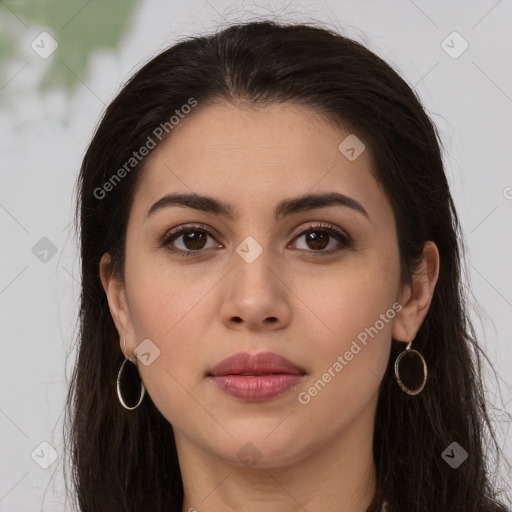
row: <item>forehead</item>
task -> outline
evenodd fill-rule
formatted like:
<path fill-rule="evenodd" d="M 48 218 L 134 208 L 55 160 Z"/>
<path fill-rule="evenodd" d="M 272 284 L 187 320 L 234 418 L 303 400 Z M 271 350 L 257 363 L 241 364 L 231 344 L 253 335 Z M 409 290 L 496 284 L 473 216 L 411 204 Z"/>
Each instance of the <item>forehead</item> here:
<path fill-rule="evenodd" d="M 259 204 L 259 211 L 283 198 L 318 192 L 338 191 L 351 196 L 365 205 L 370 214 L 373 208 L 376 217 L 383 214 L 378 205 L 386 202 L 371 172 L 371 156 L 368 146 L 354 161 L 347 158 L 339 149 L 340 144 L 353 134 L 331 123 L 312 109 L 287 103 L 258 108 L 241 108 L 225 102 L 196 110 L 174 127 L 170 137 L 150 155 L 133 205 L 141 214 L 163 195 L 175 191 L 212 195 L 227 200 L 235 206 L 237 212 L 253 209 Z"/>

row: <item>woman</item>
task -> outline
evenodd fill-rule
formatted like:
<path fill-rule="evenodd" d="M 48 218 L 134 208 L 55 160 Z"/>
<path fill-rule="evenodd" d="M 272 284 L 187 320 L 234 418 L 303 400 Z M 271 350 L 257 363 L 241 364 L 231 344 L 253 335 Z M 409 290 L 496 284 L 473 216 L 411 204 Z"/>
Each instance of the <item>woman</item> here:
<path fill-rule="evenodd" d="M 77 499 L 81 511 L 305 510 L 370 511 L 505 511 L 488 477 L 483 442 L 487 428 L 494 440 L 483 397 L 477 347 L 465 307 L 461 279 L 460 228 L 443 167 L 436 130 L 411 89 L 384 61 L 356 42 L 323 28 L 263 22 L 232 26 L 212 36 L 189 39 L 167 49 L 137 72 L 107 109 L 84 158 L 79 181 L 78 217 L 81 237 L 82 283 L 79 354 L 69 395 L 69 437 Z"/>

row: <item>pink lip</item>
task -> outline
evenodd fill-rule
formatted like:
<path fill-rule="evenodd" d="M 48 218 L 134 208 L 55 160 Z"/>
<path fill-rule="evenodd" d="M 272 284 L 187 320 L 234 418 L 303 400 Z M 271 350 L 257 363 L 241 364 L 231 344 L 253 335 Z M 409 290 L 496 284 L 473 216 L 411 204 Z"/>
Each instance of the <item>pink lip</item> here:
<path fill-rule="evenodd" d="M 242 353 L 237 353 L 227 358 L 215 365 L 208 375 L 221 390 L 232 396 L 251 401 L 260 401 L 272 398 L 298 385 L 306 374 L 305 370 L 279 355 L 271 352 L 261 352 L 256 354 Z"/>

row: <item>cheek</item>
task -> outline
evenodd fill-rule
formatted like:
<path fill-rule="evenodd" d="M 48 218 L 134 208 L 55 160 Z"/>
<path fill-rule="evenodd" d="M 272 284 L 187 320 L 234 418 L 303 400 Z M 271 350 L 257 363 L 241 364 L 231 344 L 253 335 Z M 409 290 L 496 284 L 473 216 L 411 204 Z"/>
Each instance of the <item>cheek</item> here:
<path fill-rule="evenodd" d="M 307 286 L 307 276 L 304 283 L 308 290 L 307 301 L 323 322 L 316 322 L 324 326 L 325 339 L 339 340 L 337 348 L 343 348 L 344 344 L 354 338 L 381 319 L 381 315 L 385 315 L 383 326 L 380 321 L 378 327 L 385 335 L 391 333 L 391 324 L 396 312 L 392 309 L 388 312 L 394 303 L 398 295 L 399 266 L 397 253 L 391 248 L 386 252 L 372 249 L 363 256 L 355 254 L 352 260 L 337 268 L 333 267 L 331 271 L 320 279 L 315 279 L 315 286 Z"/>
<path fill-rule="evenodd" d="M 166 419 L 178 428 L 186 417 L 203 417 L 204 413 L 197 401 L 192 400 L 190 394 L 201 379 L 206 368 L 201 357 L 204 356 L 204 323 L 207 322 L 205 309 L 211 290 L 218 279 L 203 272 L 201 276 L 193 277 L 188 269 L 175 266 L 171 269 L 171 265 L 146 264 L 134 257 L 131 262 L 127 261 L 127 280 L 126 284 L 131 318 L 137 345 L 144 340 L 149 339 L 157 356 L 151 359 L 151 363 L 147 365 L 138 362 L 139 371 L 147 391 L 155 405 Z"/>
<path fill-rule="evenodd" d="M 191 393 L 194 389 L 195 383 L 203 369 L 200 358 L 201 348 L 198 343 L 203 337 L 194 332 L 194 323 L 188 320 L 198 299 L 193 293 L 191 300 L 183 298 L 187 291 L 182 286 L 170 286 L 161 280 L 146 279 L 132 299 L 132 318 L 138 343 L 149 338 L 157 356 L 149 365 L 138 363 L 139 372 L 147 391 L 156 407 L 169 422 L 178 429 L 186 418 L 201 417 L 205 413 L 198 408 L 198 402 L 191 399 Z"/>
<path fill-rule="evenodd" d="M 315 421 L 315 414 L 321 415 L 324 408 L 334 404 L 343 404 L 342 408 L 334 410 L 332 414 L 339 414 L 340 418 L 355 414 L 357 410 L 365 405 L 377 391 L 387 366 L 391 342 L 392 328 L 397 312 L 402 308 L 396 300 L 398 289 L 398 255 L 392 247 L 385 258 L 382 252 L 365 258 L 365 265 L 350 265 L 331 274 L 330 278 L 319 282 L 313 295 L 307 295 L 314 300 L 311 309 L 318 311 L 321 322 L 315 320 L 317 335 L 311 337 L 315 341 L 313 366 L 314 370 L 308 381 L 301 403 L 308 402 L 312 412 L 311 421 Z"/>
<path fill-rule="evenodd" d="M 201 310 L 210 290 L 215 284 L 215 277 L 202 270 L 194 270 L 187 266 L 180 267 L 176 262 L 172 263 L 166 259 L 165 252 L 155 255 L 142 251 L 133 251 L 130 259 L 127 263 L 127 280 L 126 285 L 129 302 L 130 314 L 137 337 L 137 343 L 146 338 L 151 338 L 156 344 L 167 345 L 173 345 L 172 340 L 177 338 L 184 339 L 180 334 L 185 329 L 187 333 L 195 324 L 188 319 L 197 316 L 197 311 Z M 191 335 L 187 337 L 194 339 Z"/>

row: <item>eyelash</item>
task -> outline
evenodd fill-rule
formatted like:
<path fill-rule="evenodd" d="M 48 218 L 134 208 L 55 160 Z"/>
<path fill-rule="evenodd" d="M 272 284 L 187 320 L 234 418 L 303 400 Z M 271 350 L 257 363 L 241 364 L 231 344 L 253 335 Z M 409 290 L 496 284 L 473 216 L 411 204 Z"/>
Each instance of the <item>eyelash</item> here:
<path fill-rule="evenodd" d="M 318 231 L 326 233 L 335 238 L 342 244 L 344 248 L 326 251 L 316 251 L 312 250 L 308 252 L 331 255 L 352 247 L 354 240 L 347 234 L 335 227 L 330 223 L 320 222 L 314 225 L 302 228 L 296 233 L 293 240 L 295 240 L 308 233 Z M 171 252 L 179 254 L 184 257 L 190 257 L 205 251 L 201 249 L 184 251 L 183 250 L 169 247 L 169 244 L 181 235 L 190 232 L 199 231 L 205 233 L 212 238 L 214 237 L 210 230 L 203 225 L 187 225 L 168 231 L 164 236 L 161 245 L 168 248 Z"/>

